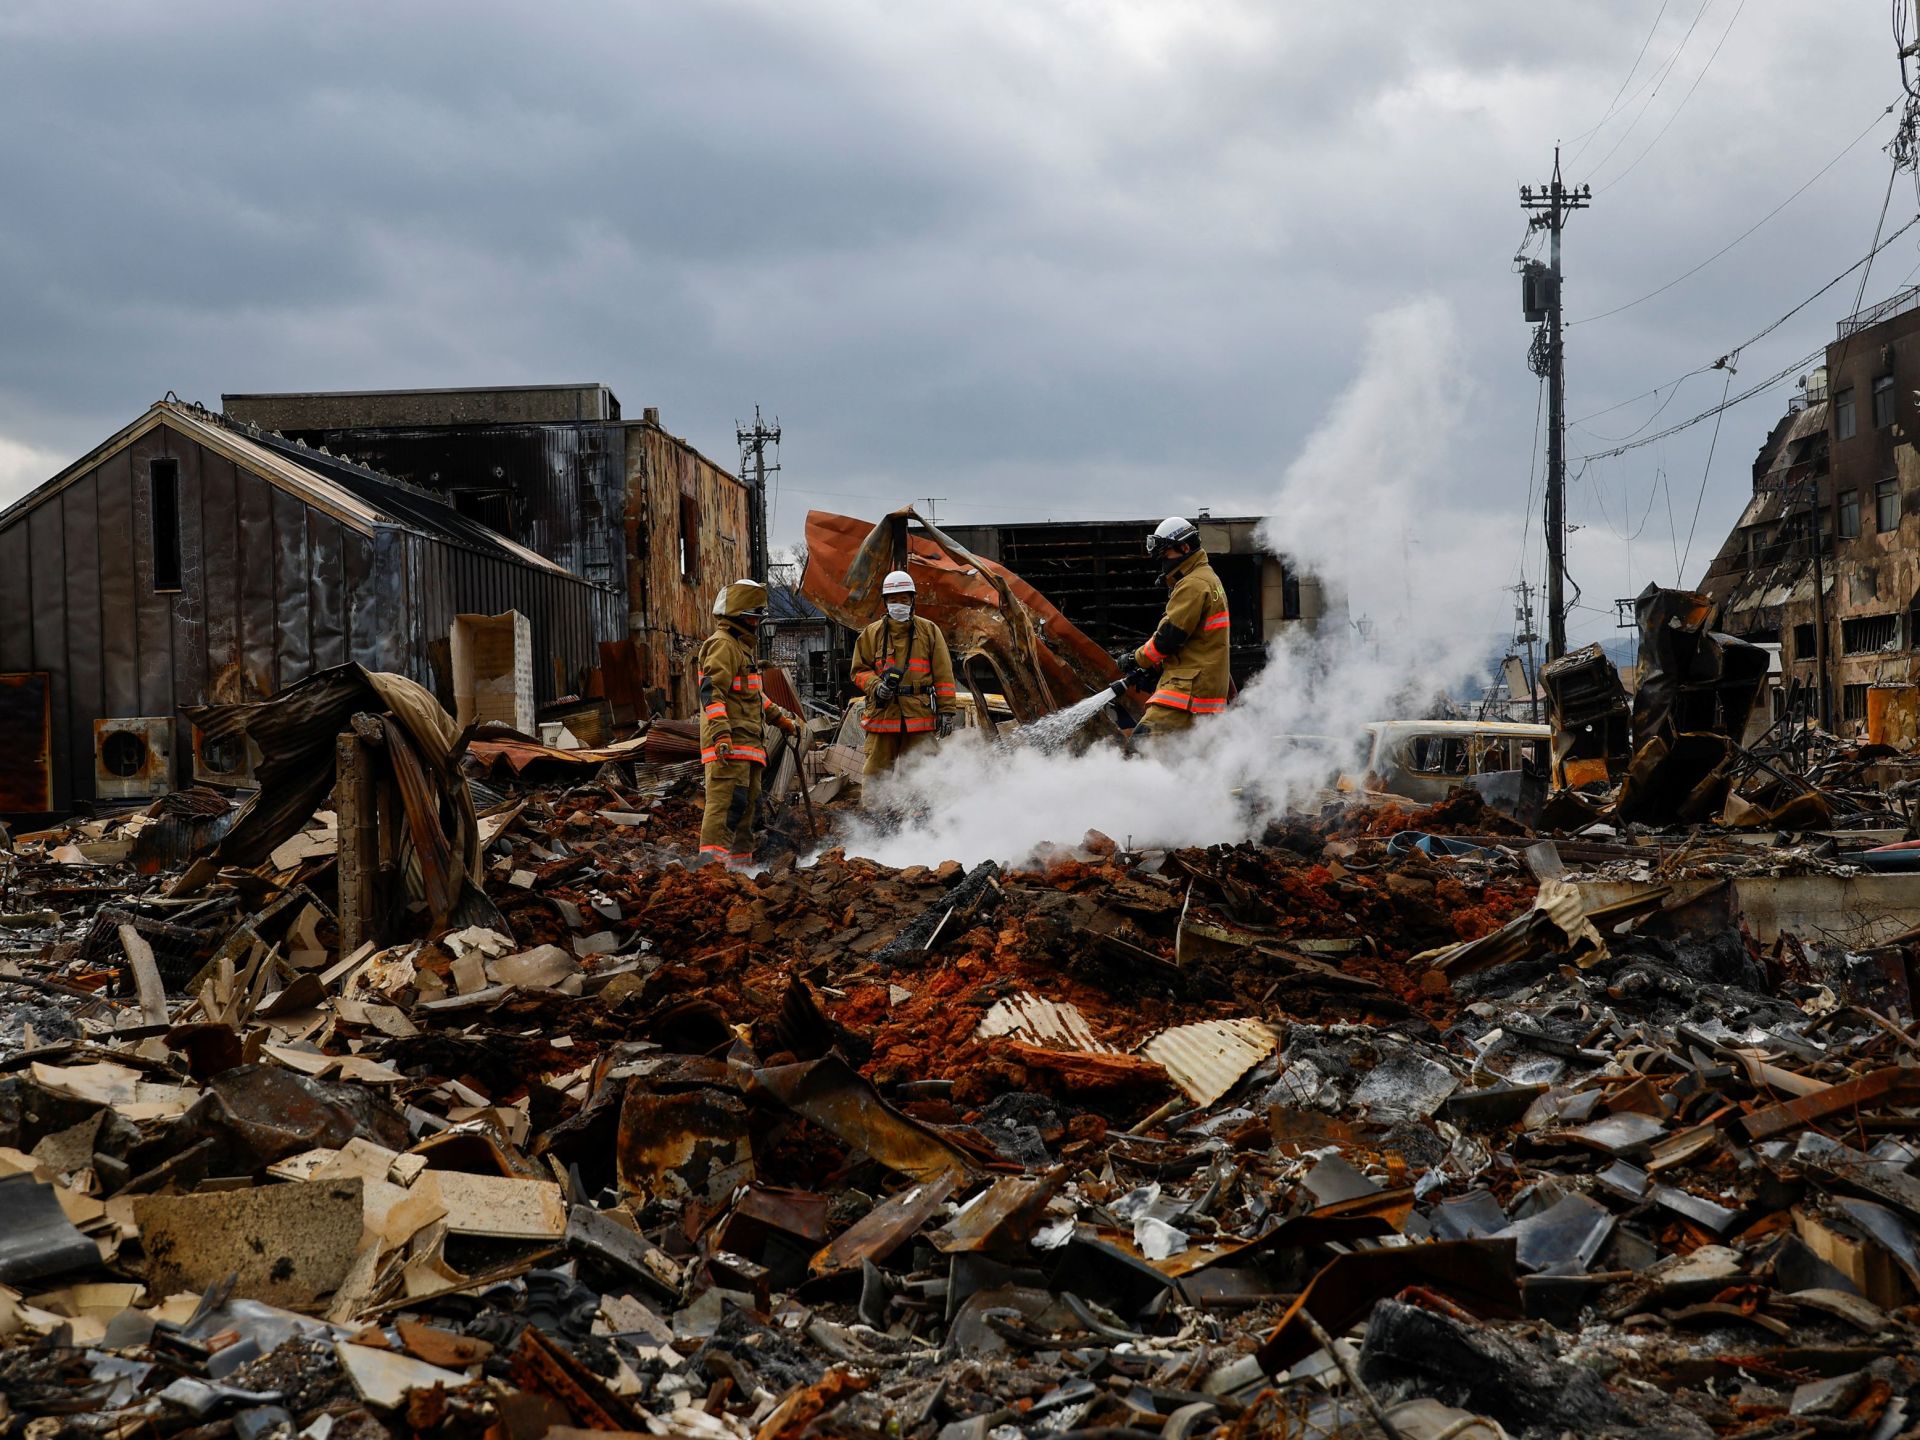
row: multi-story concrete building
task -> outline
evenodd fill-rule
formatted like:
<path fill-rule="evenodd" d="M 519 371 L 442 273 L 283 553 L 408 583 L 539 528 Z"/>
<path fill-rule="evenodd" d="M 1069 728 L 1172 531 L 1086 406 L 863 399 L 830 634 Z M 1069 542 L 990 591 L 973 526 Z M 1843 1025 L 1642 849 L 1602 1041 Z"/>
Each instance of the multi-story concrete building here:
<path fill-rule="evenodd" d="M 1718 628 L 1749 640 L 1780 645 L 1782 679 L 1775 710 L 1795 706 L 1836 731 L 1912 743 L 1920 713 L 1920 454 L 1915 447 L 1920 366 L 1920 286 L 1841 321 L 1823 367 L 1812 373 L 1764 442 L 1753 466 L 1753 496 L 1698 587 L 1720 604 Z"/>

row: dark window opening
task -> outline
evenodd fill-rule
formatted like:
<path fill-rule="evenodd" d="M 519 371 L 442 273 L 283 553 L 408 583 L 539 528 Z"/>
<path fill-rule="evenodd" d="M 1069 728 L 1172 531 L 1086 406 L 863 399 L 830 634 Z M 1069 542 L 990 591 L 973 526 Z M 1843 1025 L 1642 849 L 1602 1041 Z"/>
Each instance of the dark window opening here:
<path fill-rule="evenodd" d="M 693 496 L 681 495 L 679 506 L 679 558 L 682 577 L 688 583 L 695 583 L 698 577 L 699 557 L 699 507 Z"/>
<path fill-rule="evenodd" d="M 1835 433 L 1836 438 L 1842 440 L 1853 437 L 1856 432 L 1856 419 L 1854 397 L 1854 391 L 1850 388 L 1837 393 L 1834 403 Z"/>
<path fill-rule="evenodd" d="M 1857 538 L 1861 532 L 1860 527 L 1861 521 L 1859 493 L 1854 488 L 1839 492 L 1838 535 L 1841 539 Z"/>
<path fill-rule="evenodd" d="M 1900 618 L 1896 613 L 1848 618 L 1842 621 L 1843 653 L 1851 655 L 1897 650 L 1900 644 Z"/>
<path fill-rule="evenodd" d="M 1282 581 L 1282 618 L 1286 620 L 1301 618 L 1301 598 L 1299 577 L 1292 574 L 1285 574 Z"/>
<path fill-rule="evenodd" d="M 1895 418 L 1895 401 L 1894 378 L 1891 374 L 1876 378 L 1873 382 L 1872 392 L 1873 422 L 1877 429 L 1892 424 Z"/>
<path fill-rule="evenodd" d="M 152 587 L 155 592 L 180 591 L 182 574 L 179 515 L 179 483 L 178 462 L 171 458 L 157 458 L 149 461 L 150 515 L 152 561 Z"/>
<path fill-rule="evenodd" d="M 1865 684 L 1850 684 L 1842 687 L 1842 719 L 1850 721 L 1864 721 L 1867 715 L 1867 693 L 1869 687 Z"/>
<path fill-rule="evenodd" d="M 1805 660 L 1814 658 L 1817 650 L 1816 627 L 1811 623 L 1800 623 L 1793 627 L 1793 654 L 1796 659 Z"/>
<path fill-rule="evenodd" d="M 122 778 L 132 777 L 140 772 L 148 762 L 149 748 L 143 737 L 128 730 L 116 730 L 108 734 L 100 746 L 100 762 L 109 773 Z"/>
<path fill-rule="evenodd" d="M 245 739 L 239 736 L 229 735 L 206 741 L 201 748 L 201 759 L 204 766 L 209 770 L 221 773 L 233 773 L 245 769 L 248 759 Z"/>
<path fill-rule="evenodd" d="M 457 489 L 449 492 L 449 497 L 457 511 L 501 535 L 511 537 L 513 533 L 513 510 L 511 492 L 503 489 L 484 490 L 472 489 Z"/>
<path fill-rule="evenodd" d="M 1899 482 L 1897 478 L 1889 478 L 1878 482 L 1876 490 L 1876 525 L 1878 533 L 1887 533 L 1897 530 L 1900 522 L 1901 502 Z"/>

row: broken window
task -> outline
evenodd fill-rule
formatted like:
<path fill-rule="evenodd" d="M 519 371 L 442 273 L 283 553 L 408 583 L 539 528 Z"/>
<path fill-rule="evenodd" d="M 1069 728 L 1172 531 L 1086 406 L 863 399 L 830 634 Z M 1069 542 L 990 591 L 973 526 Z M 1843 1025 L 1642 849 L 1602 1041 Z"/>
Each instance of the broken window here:
<path fill-rule="evenodd" d="M 1849 388 L 1838 393 L 1834 401 L 1834 415 L 1835 437 L 1841 440 L 1853 437 L 1856 432 L 1856 416 L 1853 390 Z"/>
<path fill-rule="evenodd" d="M 1864 721 L 1867 715 L 1867 693 L 1869 687 L 1865 684 L 1850 684 L 1842 687 L 1842 719 L 1850 721 Z"/>
<path fill-rule="evenodd" d="M 1901 513 L 1901 498 L 1898 478 L 1889 478 L 1878 482 L 1876 490 L 1876 528 L 1879 533 L 1889 533 L 1898 529 Z"/>
<path fill-rule="evenodd" d="M 1873 381 L 1872 394 L 1873 422 L 1877 429 L 1893 423 L 1895 416 L 1894 378 L 1891 374 L 1878 377 Z"/>
<path fill-rule="evenodd" d="M 1801 623 L 1793 626 L 1793 654 L 1795 659 L 1802 660 L 1814 658 L 1817 650 L 1816 627 L 1811 623 Z"/>
<path fill-rule="evenodd" d="M 1842 621 L 1843 653 L 1850 655 L 1895 650 L 1900 647 L 1900 618 L 1896 613 L 1848 618 Z"/>
<path fill-rule="evenodd" d="M 688 583 L 694 583 L 697 579 L 699 563 L 698 544 L 699 512 L 697 503 L 693 497 L 682 494 L 679 500 L 679 557 L 682 577 Z"/>
<path fill-rule="evenodd" d="M 1860 534 L 1860 504 L 1858 491 L 1854 488 L 1840 492 L 1838 499 L 1838 536 L 1842 539 L 1857 538 Z"/>
<path fill-rule="evenodd" d="M 179 509 L 179 469 L 177 459 L 157 458 L 149 461 L 148 476 L 152 566 L 152 587 L 155 592 L 175 592 L 181 589 L 181 559 Z"/>
<path fill-rule="evenodd" d="M 513 519 L 511 493 L 503 489 L 455 489 L 448 493 L 456 511 L 500 534 L 511 536 L 513 532 Z"/>

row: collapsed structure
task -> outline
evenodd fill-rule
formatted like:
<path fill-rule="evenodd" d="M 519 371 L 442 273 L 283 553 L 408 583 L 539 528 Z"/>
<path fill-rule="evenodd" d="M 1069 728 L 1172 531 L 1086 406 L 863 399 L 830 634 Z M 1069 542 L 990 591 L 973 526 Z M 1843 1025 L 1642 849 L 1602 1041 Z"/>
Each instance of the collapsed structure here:
<path fill-rule="evenodd" d="M 1912 763 L 1887 749 L 1767 724 L 1770 651 L 1724 628 L 1711 594 L 1647 589 L 1634 693 L 1597 649 L 1546 667 L 1553 727 L 1374 723 L 1356 776 L 1350 737 L 1288 736 L 1328 760 L 1330 789 L 1285 812 L 1236 791 L 1238 843 L 1169 849 L 1089 832 L 1000 863 L 887 866 L 847 853 L 846 765 L 770 736 L 771 832 L 757 873 L 699 867 L 699 737 L 675 686 L 683 588 L 704 565 L 737 566 L 677 496 L 669 596 L 649 598 L 660 542 L 632 536 L 624 591 L 600 566 L 616 409 L 588 389 L 505 402 L 452 397 L 251 397 L 301 438 L 167 401 L 0 519 L 23 609 L 12 688 L 58 716 L 5 763 L 38 759 L 50 809 L 96 705 L 152 696 L 155 735 L 242 784 L 92 792 L 94 814 L 8 836 L 0 940 L 0 1434 L 561 1440 L 585 1430 L 717 1440 L 893 1435 L 906 1440 L 1189 1440 L 1205 1436 L 1901 1436 L 1920 1422 L 1920 1092 L 1912 974 L 1920 933 Z M 1006 563 L 902 508 L 876 523 L 811 514 L 806 575 L 776 613 L 826 739 L 839 727 L 830 627 L 868 619 L 887 570 L 910 567 L 924 611 L 948 629 L 980 747 L 1102 691 L 1118 671 L 1103 645 Z M 548 457 L 566 454 L 592 502 L 553 525 Z M 1262 565 L 1259 625 L 1307 623 Z M 1383 792 L 1402 773 L 1446 798 L 1427 805 Z M 793 678 L 771 666 L 764 693 L 799 713 Z"/>
<path fill-rule="evenodd" d="M 182 1436 L 568 1435 L 587 1429 L 718 1440 L 893 1434 L 916 1440 L 1082 1437 L 1901 1435 L 1914 1421 L 1920 1246 L 1913 972 L 1920 900 L 1905 812 L 1841 750 L 1828 758 L 1815 835 L 1711 829 L 1738 792 L 1741 720 L 1764 675 L 1699 595 L 1649 591 L 1642 622 L 1661 647 L 1631 710 L 1633 746 L 1525 826 L 1463 788 L 1430 808 L 1351 792 L 1272 820 L 1256 842 L 1159 851 L 1089 834 L 1016 864 L 882 866 L 833 848 L 835 780 L 812 787 L 789 749 L 771 757 L 790 790 L 759 874 L 690 867 L 700 815 L 691 727 L 659 718 L 598 749 L 539 746 L 496 724 L 465 731 L 420 682 L 343 664 L 265 699 L 192 712 L 208 739 L 257 747 L 259 791 L 242 807 L 210 788 L 14 838 L 0 969 L 0 1426 Z M 902 511 L 873 527 L 826 518 L 810 538 L 822 609 L 853 613 L 903 550 L 944 605 L 982 589 L 969 651 L 1014 709 L 1095 689 L 1106 657 L 1019 580 Z"/>

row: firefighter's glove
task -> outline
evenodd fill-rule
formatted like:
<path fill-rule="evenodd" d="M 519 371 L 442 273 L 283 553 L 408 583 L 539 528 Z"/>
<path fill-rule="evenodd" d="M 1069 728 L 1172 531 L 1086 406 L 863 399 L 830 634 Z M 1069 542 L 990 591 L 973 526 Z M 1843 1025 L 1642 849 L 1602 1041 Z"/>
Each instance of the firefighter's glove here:
<path fill-rule="evenodd" d="M 954 727 L 954 713 L 942 711 L 938 715 L 936 721 L 936 729 L 937 737 L 943 740 L 950 736 Z"/>
<path fill-rule="evenodd" d="M 799 732 L 799 726 L 796 716 L 783 710 L 775 713 L 774 720 L 776 727 L 789 736 L 796 736 Z"/>
<path fill-rule="evenodd" d="M 1128 688 L 1138 690 L 1149 690 L 1154 684 L 1154 673 L 1136 660 L 1126 671 L 1124 678 Z"/>
<path fill-rule="evenodd" d="M 899 693 L 902 682 L 901 672 L 897 669 L 889 669 L 880 677 L 876 691 L 876 698 L 879 703 L 884 704 L 892 702 Z"/>
<path fill-rule="evenodd" d="M 724 763 L 731 759 L 732 747 L 730 735 L 724 733 L 715 740 L 712 750 L 717 762 Z"/>

